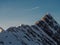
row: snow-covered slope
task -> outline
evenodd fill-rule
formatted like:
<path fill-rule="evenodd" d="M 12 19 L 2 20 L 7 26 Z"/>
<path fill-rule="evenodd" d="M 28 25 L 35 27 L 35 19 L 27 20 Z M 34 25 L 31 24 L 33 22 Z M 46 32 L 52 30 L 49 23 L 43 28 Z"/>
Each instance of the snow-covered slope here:
<path fill-rule="evenodd" d="M 15 27 L 10 27 L 5 31 L 1 29 L 3 28 L 0 28 L 1 32 L 0 30 L 0 45 L 60 45 L 60 26 L 54 19 L 51 15 L 47 14 L 48 15 L 45 15 L 42 19 L 38 21 L 33 25 L 30 25 L 32 26 L 22 24 L 21 26 Z"/>

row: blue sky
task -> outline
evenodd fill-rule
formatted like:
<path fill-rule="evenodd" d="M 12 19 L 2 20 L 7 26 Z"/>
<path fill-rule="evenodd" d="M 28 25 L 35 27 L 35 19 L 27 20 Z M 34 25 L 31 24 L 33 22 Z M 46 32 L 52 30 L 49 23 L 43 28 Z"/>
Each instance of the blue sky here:
<path fill-rule="evenodd" d="M 60 22 L 60 18 L 59 20 L 60 16 L 60 0 L 0 0 L 0 26 L 4 28 L 5 29 L 6 29 L 11 26 L 17 26 L 21 24 L 29 24 L 30 25 L 35 23 L 36 21 L 41 19 L 41 17 L 43 17 L 47 12 L 51 13 L 51 14 L 55 19 L 55 21 L 56 19 L 59 24 Z"/>

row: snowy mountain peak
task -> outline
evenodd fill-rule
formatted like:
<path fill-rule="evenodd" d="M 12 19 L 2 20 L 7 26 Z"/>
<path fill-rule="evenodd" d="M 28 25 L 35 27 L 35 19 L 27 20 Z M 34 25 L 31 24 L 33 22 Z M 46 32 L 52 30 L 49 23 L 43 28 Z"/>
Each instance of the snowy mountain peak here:
<path fill-rule="evenodd" d="M 46 14 L 48 15 L 45 15 L 42 19 L 38 21 L 33 25 L 29 26 L 30 25 L 25 25 L 23 24 L 17 27 L 10 27 L 5 31 L 2 32 L 2 28 L 1 27 L 0 40 L 0 45 L 60 45 L 60 26 L 54 19 L 50 14 Z"/>

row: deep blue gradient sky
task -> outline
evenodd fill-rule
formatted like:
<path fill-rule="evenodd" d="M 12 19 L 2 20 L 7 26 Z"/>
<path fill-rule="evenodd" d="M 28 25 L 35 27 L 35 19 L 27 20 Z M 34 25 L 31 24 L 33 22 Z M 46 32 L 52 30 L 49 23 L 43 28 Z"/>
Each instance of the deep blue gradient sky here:
<path fill-rule="evenodd" d="M 60 0 L 0 0 L 0 26 L 6 29 L 7 28 L 11 26 L 17 26 L 21 24 L 30 24 L 28 25 L 35 24 L 33 23 L 40 19 L 42 18 L 40 17 L 43 17 L 47 12 L 51 13 L 51 14 L 55 19 L 55 21 L 56 19 L 59 24 L 60 22 Z"/>

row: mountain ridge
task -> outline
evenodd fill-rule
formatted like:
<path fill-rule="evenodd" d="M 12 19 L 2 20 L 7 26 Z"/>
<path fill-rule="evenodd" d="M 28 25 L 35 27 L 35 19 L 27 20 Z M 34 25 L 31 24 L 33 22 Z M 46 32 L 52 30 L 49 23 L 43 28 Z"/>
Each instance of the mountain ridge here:
<path fill-rule="evenodd" d="M 22 24 L 21 26 L 15 27 L 9 27 L 6 31 L 2 31 L 0 34 L 0 45 L 60 45 L 60 26 L 50 14 L 46 14 L 43 18 L 35 23 L 36 24 L 29 26 L 31 25 L 26 25 Z"/>

